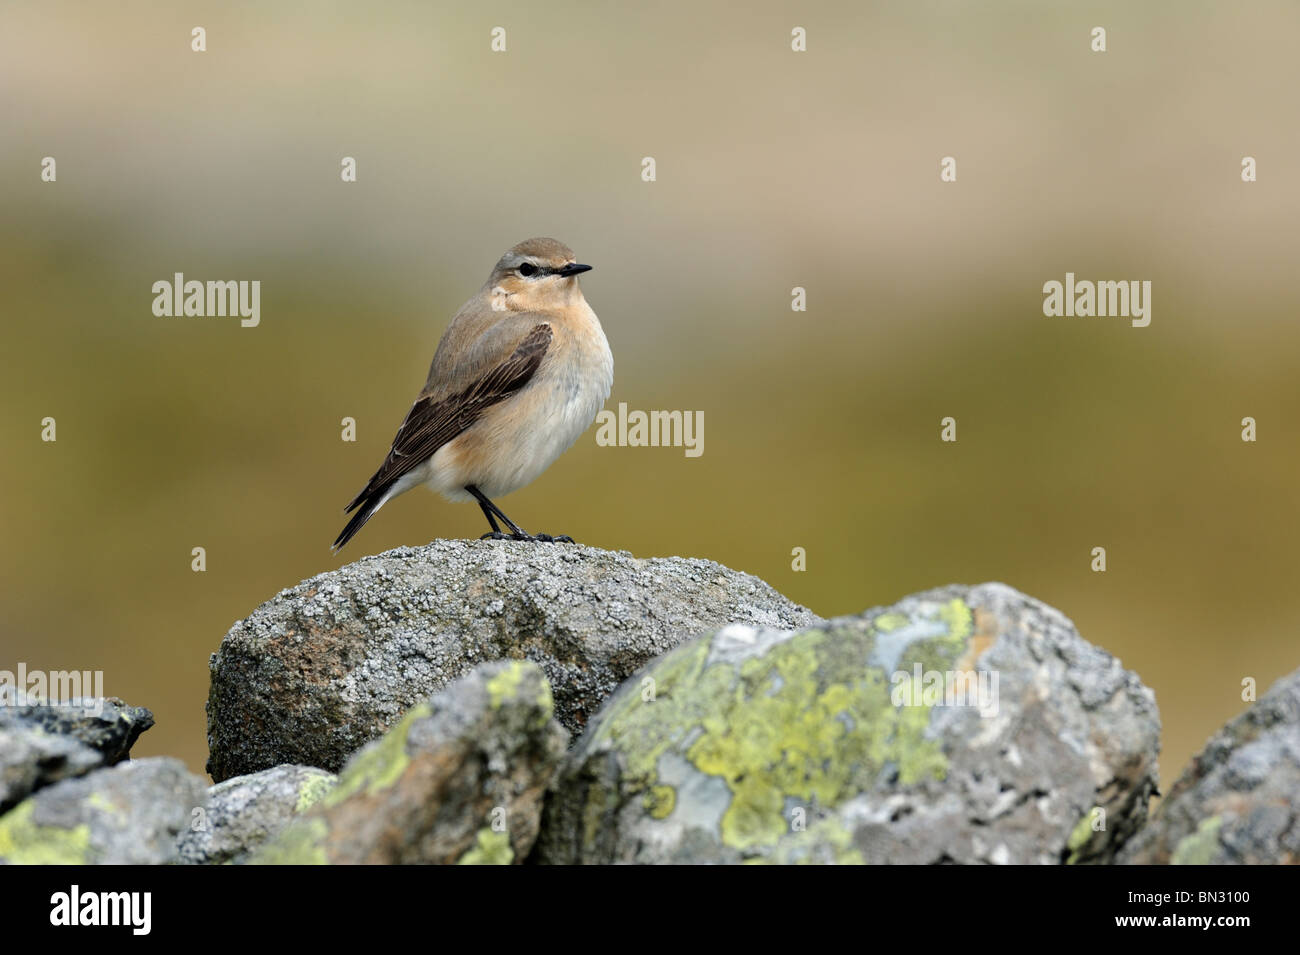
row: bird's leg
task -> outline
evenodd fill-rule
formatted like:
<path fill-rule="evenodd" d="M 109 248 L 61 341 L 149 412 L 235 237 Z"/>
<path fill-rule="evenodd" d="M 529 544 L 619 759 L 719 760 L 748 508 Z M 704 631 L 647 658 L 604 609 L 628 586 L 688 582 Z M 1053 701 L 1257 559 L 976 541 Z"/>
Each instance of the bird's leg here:
<path fill-rule="evenodd" d="M 477 499 L 492 528 L 492 532 L 482 535 L 481 539 L 498 539 L 532 540 L 532 536 L 517 525 L 474 485 L 469 485 L 464 488 Z M 499 517 L 510 528 L 511 534 L 502 533 L 494 517 Z"/>
<path fill-rule="evenodd" d="M 474 485 L 469 485 L 464 488 L 477 499 L 481 509 L 487 518 L 492 528 L 490 533 L 482 535 L 480 539 L 528 541 L 535 542 L 555 542 L 574 543 L 573 539 L 567 535 L 553 536 L 546 534 L 530 535 L 516 524 Z M 496 521 L 497 516 L 510 528 L 511 534 L 502 533 Z"/>
<path fill-rule="evenodd" d="M 507 536 L 502 534 L 495 518 L 492 512 L 487 505 L 481 503 L 480 506 L 492 529 L 490 533 L 482 535 L 480 539 L 503 539 Z"/>

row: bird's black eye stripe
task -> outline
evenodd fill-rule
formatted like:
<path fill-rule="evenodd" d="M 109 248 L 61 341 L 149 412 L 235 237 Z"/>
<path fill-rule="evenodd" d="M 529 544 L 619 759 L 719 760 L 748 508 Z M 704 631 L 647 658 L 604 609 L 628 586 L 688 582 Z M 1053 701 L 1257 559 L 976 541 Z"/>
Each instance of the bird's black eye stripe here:
<path fill-rule="evenodd" d="M 530 277 L 538 273 L 539 271 L 538 267 L 530 263 L 525 262 L 519 266 L 519 273 L 523 276 Z"/>

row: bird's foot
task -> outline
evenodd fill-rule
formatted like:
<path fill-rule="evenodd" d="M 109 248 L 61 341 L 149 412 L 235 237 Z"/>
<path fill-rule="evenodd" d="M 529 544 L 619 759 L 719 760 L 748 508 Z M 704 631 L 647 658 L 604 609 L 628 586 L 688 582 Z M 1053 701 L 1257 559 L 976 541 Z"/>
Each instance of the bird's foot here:
<path fill-rule="evenodd" d="M 541 534 L 533 535 L 522 532 L 518 533 L 506 533 L 495 531 L 481 535 L 480 540 L 507 540 L 523 542 L 570 543 L 575 543 L 573 539 L 566 535 L 553 536 L 548 534 Z"/>

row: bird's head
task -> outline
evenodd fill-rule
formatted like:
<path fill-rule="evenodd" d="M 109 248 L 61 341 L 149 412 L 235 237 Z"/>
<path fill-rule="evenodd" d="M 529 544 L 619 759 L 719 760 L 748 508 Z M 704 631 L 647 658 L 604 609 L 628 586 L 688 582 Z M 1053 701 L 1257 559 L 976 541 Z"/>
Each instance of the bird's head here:
<path fill-rule="evenodd" d="M 564 306 L 580 293 L 576 276 L 591 270 L 591 266 L 577 263 L 573 252 L 563 244 L 551 238 L 533 238 L 520 243 L 505 253 L 495 267 L 487 284 L 495 308 L 516 311 L 537 311 Z"/>

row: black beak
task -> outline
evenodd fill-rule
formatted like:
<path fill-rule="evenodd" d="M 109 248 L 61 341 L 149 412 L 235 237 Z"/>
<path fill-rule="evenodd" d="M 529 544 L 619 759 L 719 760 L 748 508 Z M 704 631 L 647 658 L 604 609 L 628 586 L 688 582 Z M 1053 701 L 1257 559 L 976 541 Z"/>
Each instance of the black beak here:
<path fill-rule="evenodd" d="M 592 270 L 592 266 L 584 264 L 571 263 L 557 270 L 553 273 L 563 277 L 570 277 Z"/>

